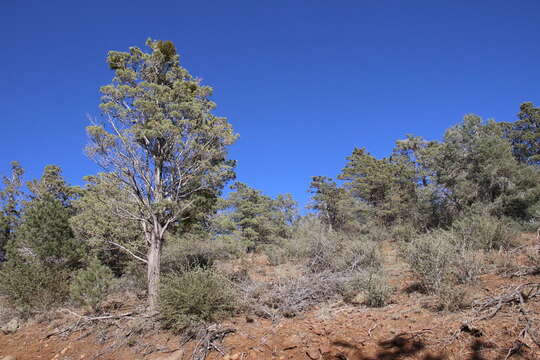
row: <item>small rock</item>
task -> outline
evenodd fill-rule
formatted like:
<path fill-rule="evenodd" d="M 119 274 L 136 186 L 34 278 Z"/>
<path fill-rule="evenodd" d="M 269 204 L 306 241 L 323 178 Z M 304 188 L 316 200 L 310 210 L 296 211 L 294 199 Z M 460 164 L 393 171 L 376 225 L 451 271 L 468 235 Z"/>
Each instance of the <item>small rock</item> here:
<path fill-rule="evenodd" d="M 253 323 L 255 321 L 252 317 L 248 316 L 246 316 L 246 322 L 249 323 Z"/>
<path fill-rule="evenodd" d="M 319 348 L 320 353 L 324 355 L 325 354 L 326 354 L 330 353 L 331 349 L 329 345 L 325 344 L 323 345 Z"/>
<path fill-rule="evenodd" d="M 11 334 L 16 332 L 19 327 L 19 321 L 15 318 L 11 320 L 1 328 L 2 332 L 5 334 Z"/>
<path fill-rule="evenodd" d="M 317 335 L 320 336 L 324 335 L 325 333 L 325 331 L 323 327 L 319 326 L 313 326 L 312 328 L 312 332 Z"/>
<path fill-rule="evenodd" d="M 16 357 L 11 355 L 7 355 L 9 356 L 6 356 L 0 359 L 3 360 L 16 360 Z"/>

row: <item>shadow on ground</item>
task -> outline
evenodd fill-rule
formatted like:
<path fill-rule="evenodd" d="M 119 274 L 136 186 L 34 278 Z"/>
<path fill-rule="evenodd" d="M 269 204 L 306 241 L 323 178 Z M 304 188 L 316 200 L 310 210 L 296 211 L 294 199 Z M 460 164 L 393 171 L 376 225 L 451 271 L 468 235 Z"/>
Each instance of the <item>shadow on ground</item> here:
<path fill-rule="evenodd" d="M 403 335 L 397 335 L 391 339 L 379 342 L 377 353 L 373 356 L 365 356 L 358 347 L 347 343 L 333 343 L 333 345 L 343 350 L 329 353 L 323 355 L 323 360 L 388 360 L 409 359 L 411 358 L 425 360 L 444 360 L 448 358 L 444 353 L 434 354 L 426 351 L 426 345 L 418 337 Z M 469 355 L 462 360 L 486 360 L 491 359 L 482 354 L 486 350 L 495 348 L 494 343 L 486 342 L 477 339 L 471 343 Z"/>

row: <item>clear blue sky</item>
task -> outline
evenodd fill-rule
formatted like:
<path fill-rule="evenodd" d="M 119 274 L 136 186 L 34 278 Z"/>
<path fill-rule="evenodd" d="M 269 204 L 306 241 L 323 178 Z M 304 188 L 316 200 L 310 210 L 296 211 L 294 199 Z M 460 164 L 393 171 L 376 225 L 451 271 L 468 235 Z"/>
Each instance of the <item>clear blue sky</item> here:
<path fill-rule="evenodd" d="M 520 103 L 527 100 L 540 104 L 540 1 L 438 1 L 390 0 L 356 1 L 112 1 L 2 1 L 0 5 L 0 76 L 1 119 L 0 172 L 6 174 L 10 160 L 19 160 L 27 171 L 27 179 L 38 176 L 46 164 L 59 164 L 72 184 L 82 184 L 82 176 L 97 172 L 96 167 L 84 155 L 86 114 L 98 115 L 99 87 L 110 81 L 112 74 L 104 62 L 108 50 L 125 50 L 132 45 L 142 46 L 147 37 L 172 40 L 176 44 L 184 66 L 215 89 L 216 114 L 228 117 L 241 138 L 232 148 L 231 157 L 238 160 L 238 179 L 271 195 L 289 191 L 303 206 L 308 198 L 307 189 L 312 175 L 336 176 L 354 147 L 365 147 L 377 156 L 387 156 L 395 140 L 410 132 L 431 139 L 440 138 L 444 129 L 460 121 L 465 113 L 474 113 L 499 120 L 514 120 Z"/>

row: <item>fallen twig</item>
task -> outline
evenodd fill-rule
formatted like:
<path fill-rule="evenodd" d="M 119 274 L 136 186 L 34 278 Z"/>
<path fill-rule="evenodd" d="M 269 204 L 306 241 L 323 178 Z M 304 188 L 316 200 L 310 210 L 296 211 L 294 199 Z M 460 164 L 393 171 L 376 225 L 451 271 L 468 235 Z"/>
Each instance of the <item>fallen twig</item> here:
<path fill-rule="evenodd" d="M 372 327 L 369 329 L 368 330 L 368 336 L 371 337 L 371 335 L 372 331 L 376 329 L 379 325 L 378 323 L 376 324 Z"/>

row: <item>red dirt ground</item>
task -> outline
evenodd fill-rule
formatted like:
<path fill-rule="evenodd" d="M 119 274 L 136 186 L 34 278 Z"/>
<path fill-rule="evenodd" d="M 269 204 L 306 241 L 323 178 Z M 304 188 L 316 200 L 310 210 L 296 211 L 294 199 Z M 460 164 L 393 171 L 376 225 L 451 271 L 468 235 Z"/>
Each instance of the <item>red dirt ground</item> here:
<path fill-rule="evenodd" d="M 396 290 L 390 305 L 377 309 L 338 303 L 324 305 L 294 318 L 280 320 L 274 323 L 267 319 L 239 317 L 227 321 L 223 325 L 235 328 L 236 332 L 226 337 L 223 343 L 223 354 L 217 351 L 211 352 L 206 359 L 246 360 L 251 359 L 345 360 L 440 359 L 456 360 L 505 359 L 540 359 L 540 348 L 528 337 L 518 337 L 524 323 L 515 305 L 504 306 L 493 319 L 476 322 L 472 325 L 479 331 L 459 331 L 462 324 L 473 317 L 473 310 L 469 309 L 455 313 L 440 312 L 433 309 L 434 298 L 414 291 L 414 282 L 406 267 L 398 258 L 393 244 L 389 243 L 383 247 L 386 258 L 386 269 Z M 85 337 L 83 332 L 74 333 L 67 337 L 53 336 L 46 338 L 60 323 L 74 319 L 67 317 L 47 323 L 29 323 L 14 334 L 6 335 L 0 334 L 0 356 L 13 355 L 18 360 L 42 359 L 47 360 L 107 359 L 122 360 L 174 360 L 189 359 L 194 345 L 193 340 L 181 348 L 179 338 L 165 331 L 156 330 L 145 333 L 136 344 L 105 352 L 110 341 L 102 339 L 96 333 Z M 540 282 L 540 276 L 505 277 L 494 274 L 487 274 L 471 289 L 471 298 L 478 299 L 494 296 L 527 282 Z M 527 317 L 534 319 L 537 327 L 540 314 L 540 298 L 533 298 L 525 304 L 529 312 Z M 513 254 L 515 263 L 525 261 L 527 248 L 523 247 Z M 520 352 L 506 357 L 518 338 L 522 343 Z M 536 239 L 531 235 L 523 238 L 524 244 L 533 246 Z M 264 270 L 270 275 L 275 269 L 267 265 Z M 149 349 L 156 350 L 145 356 L 145 345 Z M 258 270 L 259 275 L 264 271 Z"/>

